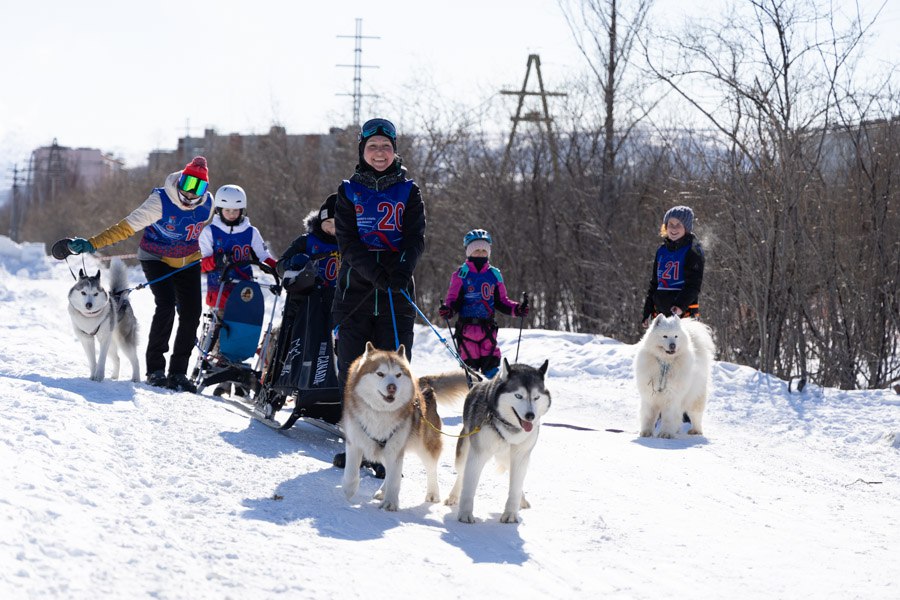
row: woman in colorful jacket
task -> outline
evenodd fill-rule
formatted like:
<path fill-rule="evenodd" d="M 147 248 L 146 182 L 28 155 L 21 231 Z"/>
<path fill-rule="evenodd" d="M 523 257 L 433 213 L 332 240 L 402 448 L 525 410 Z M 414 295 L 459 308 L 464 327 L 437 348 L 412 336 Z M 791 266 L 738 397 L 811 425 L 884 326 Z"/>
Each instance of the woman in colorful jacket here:
<path fill-rule="evenodd" d="M 405 292 L 414 299 L 413 273 L 425 246 L 425 207 L 418 186 L 409 178 L 396 153 L 397 137 L 395 126 L 386 119 L 377 118 L 365 122 L 359 134 L 359 163 L 353 176 L 339 185 L 335 211 L 335 227 L 341 258 L 332 316 L 336 328 L 339 381 L 342 390 L 350 363 L 364 353 L 367 340 L 380 349 L 397 349 L 391 308 L 392 302 L 398 341 L 405 346 L 407 357 L 411 358 L 415 309 L 400 292 Z"/>
<path fill-rule="evenodd" d="M 68 254 L 92 253 L 99 249 L 126 239 L 143 229 L 138 255 L 155 300 L 155 309 L 149 332 L 146 354 L 147 384 L 182 391 L 196 392 L 196 388 L 185 375 L 194 345 L 202 309 L 199 238 L 212 213 L 212 196 L 207 190 L 209 182 L 207 160 L 198 155 L 184 169 L 167 175 L 163 186 L 152 190 L 148 198 L 120 222 L 87 239 L 79 238 L 61 240 L 54 245 L 54 255 L 65 257 L 66 252 L 57 253 L 56 249 L 62 245 Z M 166 357 L 176 312 L 179 322 L 166 375 Z"/>

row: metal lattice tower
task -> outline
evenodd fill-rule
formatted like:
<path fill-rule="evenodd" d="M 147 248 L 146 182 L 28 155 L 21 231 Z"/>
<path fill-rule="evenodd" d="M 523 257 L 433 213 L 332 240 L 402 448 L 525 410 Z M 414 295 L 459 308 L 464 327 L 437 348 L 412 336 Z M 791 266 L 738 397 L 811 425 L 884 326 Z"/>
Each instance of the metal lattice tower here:
<path fill-rule="evenodd" d="M 552 119 L 549 112 L 547 97 L 566 97 L 567 93 L 551 92 L 546 91 L 544 86 L 539 55 L 532 54 L 528 56 L 526 72 L 522 87 L 520 91 L 506 90 L 501 90 L 501 94 L 518 96 L 518 102 L 515 116 L 511 117 L 513 125 L 504 156 L 501 172 L 505 172 L 507 167 L 512 146 L 518 126 L 521 121 L 537 123 L 539 128 L 542 122 L 546 127 L 554 172 L 554 176 L 558 176 L 558 149 L 555 136 L 552 127 Z M 523 114 L 524 101 L 526 96 L 540 96 L 542 103 L 542 113 L 537 111 L 530 111 Z M 538 91 L 528 91 L 527 86 L 533 64 L 534 66 L 538 84 Z"/>
<path fill-rule="evenodd" d="M 355 50 L 354 65 L 337 64 L 338 67 L 348 67 L 354 69 L 354 85 L 352 94 L 343 93 L 336 95 L 353 97 L 353 122 L 357 127 L 361 125 L 360 112 L 361 114 L 361 100 L 363 96 L 377 96 L 372 94 L 363 94 L 361 88 L 362 77 L 361 73 L 363 68 L 379 68 L 378 66 L 368 65 L 362 65 L 362 39 L 381 39 L 377 36 L 362 36 L 362 18 L 355 18 L 356 31 L 354 36 L 337 35 L 338 38 L 351 38 L 355 40 Z"/>

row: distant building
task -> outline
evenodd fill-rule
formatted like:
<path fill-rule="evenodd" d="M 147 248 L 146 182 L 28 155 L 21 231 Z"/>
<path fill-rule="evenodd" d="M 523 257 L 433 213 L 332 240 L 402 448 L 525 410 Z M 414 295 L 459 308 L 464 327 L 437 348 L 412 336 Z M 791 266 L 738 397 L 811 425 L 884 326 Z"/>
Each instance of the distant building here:
<path fill-rule="evenodd" d="M 91 187 L 112 174 L 121 171 L 124 167 L 123 161 L 98 149 L 90 148 L 71 148 L 59 145 L 54 138 L 53 145 L 37 148 L 32 152 L 30 169 L 32 181 L 39 181 L 56 178 L 65 181 L 69 184 Z"/>
<path fill-rule="evenodd" d="M 148 154 L 148 166 L 151 172 L 168 170 L 181 168 L 197 155 L 208 155 L 224 152 L 233 152 L 239 154 L 255 152 L 265 145 L 277 142 L 290 152 L 313 152 L 324 156 L 332 151 L 341 147 L 346 130 L 339 128 L 331 128 L 327 134 L 288 134 L 283 126 L 272 126 L 267 134 L 246 134 L 232 133 L 220 135 L 213 129 L 206 129 L 202 137 L 187 136 L 179 138 L 176 150 L 155 150 Z"/>

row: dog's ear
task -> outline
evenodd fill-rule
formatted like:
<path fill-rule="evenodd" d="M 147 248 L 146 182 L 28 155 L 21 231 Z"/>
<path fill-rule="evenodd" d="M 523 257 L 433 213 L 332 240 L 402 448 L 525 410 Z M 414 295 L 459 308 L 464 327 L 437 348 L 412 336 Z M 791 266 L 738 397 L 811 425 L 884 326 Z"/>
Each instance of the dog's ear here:
<path fill-rule="evenodd" d="M 376 351 L 376 350 L 375 346 L 370 342 L 372 341 L 367 341 L 366 344 L 364 355 L 367 355 L 372 352 Z"/>
<path fill-rule="evenodd" d="M 80 279 L 85 278 L 87 277 L 85 272 L 84 269 L 80 269 L 79 272 L 79 277 Z"/>
<path fill-rule="evenodd" d="M 499 374 L 499 379 L 505 379 L 510 371 L 510 365 L 507 359 L 503 357 L 501 366 L 501 370 Z"/>
<path fill-rule="evenodd" d="M 544 361 L 544 362 L 538 370 L 542 378 L 544 378 L 548 369 L 549 363 L 549 359 L 548 359 Z"/>
<path fill-rule="evenodd" d="M 406 357 L 406 352 L 404 344 L 400 344 L 399 348 L 397 350 L 397 354 L 403 358 L 404 360 Z"/>
<path fill-rule="evenodd" d="M 666 318 L 664 314 L 660 313 L 654 319 L 651 326 L 655 326 L 659 324 L 662 320 Z"/>
<path fill-rule="evenodd" d="M 100 272 L 99 268 L 95 276 L 93 276 L 94 278 L 99 280 L 101 275 L 101 270 Z"/>

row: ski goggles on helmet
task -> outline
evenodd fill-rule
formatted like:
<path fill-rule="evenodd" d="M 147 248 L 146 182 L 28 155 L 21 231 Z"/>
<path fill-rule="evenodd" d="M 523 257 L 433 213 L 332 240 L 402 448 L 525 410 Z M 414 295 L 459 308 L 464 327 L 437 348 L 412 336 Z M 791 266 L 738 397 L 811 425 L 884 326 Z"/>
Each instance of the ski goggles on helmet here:
<path fill-rule="evenodd" d="M 195 176 L 191 175 L 182 174 L 178 183 L 178 187 L 182 192 L 194 194 L 201 197 L 206 191 L 208 187 L 208 182 Z"/>
<path fill-rule="evenodd" d="M 392 140 L 396 141 L 397 136 L 395 126 L 388 119 L 377 118 L 370 120 L 363 124 L 360 134 L 360 141 L 375 135 L 382 135 Z"/>

